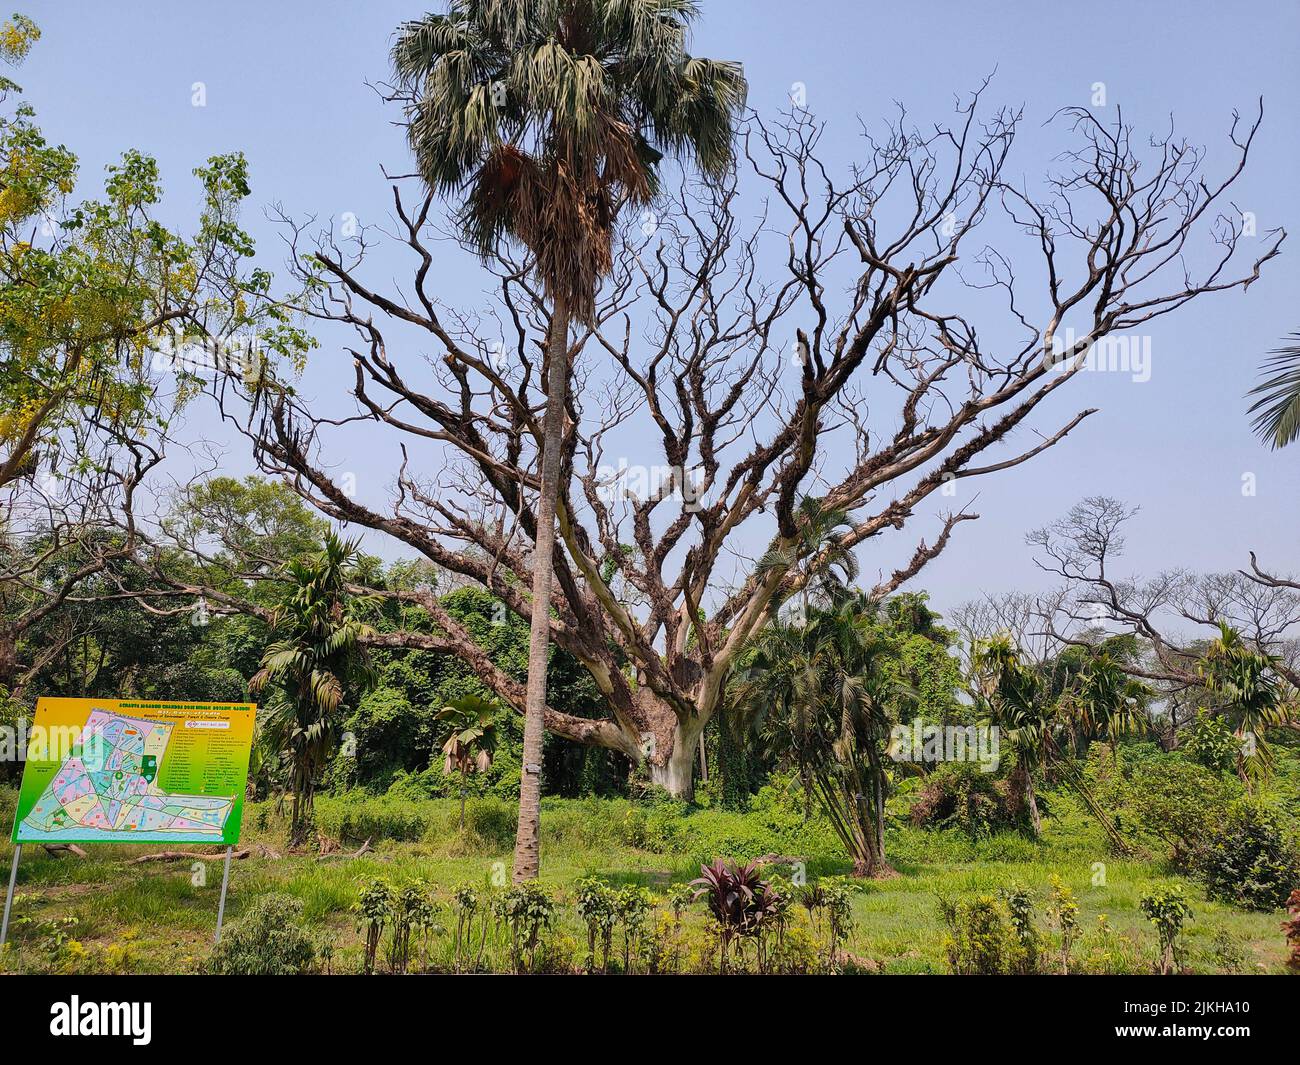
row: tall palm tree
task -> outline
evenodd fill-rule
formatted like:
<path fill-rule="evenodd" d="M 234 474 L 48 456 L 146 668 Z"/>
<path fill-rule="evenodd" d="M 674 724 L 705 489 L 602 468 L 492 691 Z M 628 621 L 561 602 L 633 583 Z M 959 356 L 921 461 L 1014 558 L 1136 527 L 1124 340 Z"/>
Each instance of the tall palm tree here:
<path fill-rule="evenodd" d="M 1287 336 L 1292 343 L 1271 351 L 1261 371 L 1271 374 L 1247 395 L 1259 397 L 1248 412 L 1256 415 L 1252 425 L 1261 439 L 1276 449 L 1290 444 L 1300 437 L 1300 332 Z"/>
<path fill-rule="evenodd" d="M 290 839 L 294 846 L 305 842 L 318 777 L 334 748 L 346 710 L 347 694 L 371 686 L 375 675 L 361 642 L 371 631 L 361 616 L 377 602 L 376 597 L 348 595 L 351 567 L 359 557 L 358 541 L 344 541 L 330 532 L 320 554 L 287 565 L 288 594 L 272 616 L 273 641 L 265 648 L 259 670 L 249 682 L 251 693 L 270 689 L 261 726 L 262 741 L 273 751 L 289 759 L 293 795 Z"/>
<path fill-rule="evenodd" d="M 571 321 L 590 321 L 600 280 L 611 268 L 614 225 L 622 205 L 649 203 L 657 193 L 659 164 L 665 152 L 694 163 L 707 178 L 722 177 L 732 162 L 734 125 L 745 101 L 746 83 L 739 64 L 690 56 L 686 50 L 690 27 L 699 15 L 696 0 L 452 0 L 446 14 L 429 15 L 401 26 L 391 56 L 398 79 L 413 92 L 407 133 L 422 176 L 432 189 L 461 199 L 460 222 L 466 237 L 487 257 L 502 237 L 524 246 L 552 305 L 546 345 L 546 410 L 542 427 L 540 484 L 537 503 L 528 676 L 519 825 L 513 874 L 515 882 L 536 877 L 539 869 L 540 780 L 556 509 L 561 474 Z"/>
<path fill-rule="evenodd" d="M 453 700 L 434 715 L 438 725 L 438 737 L 444 757 L 444 773 L 459 772 L 461 776 L 459 827 L 464 828 L 466 795 L 468 788 L 468 776 L 472 773 L 485 773 L 490 767 L 498 742 L 496 719 L 498 707 L 492 700 L 472 695 Z"/>

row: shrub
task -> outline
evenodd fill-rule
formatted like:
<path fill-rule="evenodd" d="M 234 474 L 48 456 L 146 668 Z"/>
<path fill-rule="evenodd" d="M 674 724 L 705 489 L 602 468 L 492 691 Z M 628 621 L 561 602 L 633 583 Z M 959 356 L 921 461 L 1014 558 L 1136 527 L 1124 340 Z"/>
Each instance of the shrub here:
<path fill-rule="evenodd" d="M 756 939 L 761 964 L 765 946 L 762 940 L 765 933 L 779 923 L 785 900 L 759 874 L 759 865 L 755 862 L 730 864 L 718 860 L 711 864 L 701 866 L 701 876 L 692 882 L 696 900 L 704 899 L 715 921 L 719 937 L 719 968 L 724 974 L 728 971 L 730 947 L 746 939 Z"/>
<path fill-rule="evenodd" d="M 303 905 L 299 899 L 281 893 L 270 893 L 257 898 L 241 919 L 234 924 L 215 948 L 205 968 L 209 973 L 219 975 L 292 975 L 310 972 L 316 967 L 317 946 L 300 922 Z"/>
<path fill-rule="evenodd" d="M 646 888 L 635 885 L 626 885 L 617 892 L 614 899 L 615 910 L 622 929 L 623 955 L 623 972 L 628 973 L 633 971 L 634 961 L 640 961 L 645 940 L 647 919 L 655 904 L 655 898 Z"/>
<path fill-rule="evenodd" d="M 1070 965 L 1071 952 L 1079 930 L 1078 918 L 1079 914 L 1079 907 L 1073 891 L 1061 881 L 1057 875 L 1051 876 L 1052 894 L 1047 914 L 1059 935 L 1061 968 L 1062 974 L 1068 974 Z"/>
<path fill-rule="evenodd" d="M 970 899 L 954 902 L 943 897 L 939 898 L 939 914 L 948 931 L 944 946 L 950 970 L 956 975 L 1005 975 L 1020 971 L 1024 965 L 1019 944 L 1004 906 L 992 895 L 980 895 Z"/>
<path fill-rule="evenodd" d="M 456 921 L 452 950 L 452 962 L 456 973 L 480 971 L 488 932 L 490 906 L 478 888 L 466 883 L 457 888 L 452 895 L 451 909 Z"/>
<path fill-rule="evenodd" d="M 358 925 L 364 939 L 364 970 L 366 974 L 374 973 L 376 960 L 384 929 L 388 923 L 393 911 L 394 891 L 386 881 L 376 878 L 368 883 L 361 891 L 355 909 L 358 915 Z"/>
<path fill-rule="evenodd" d="M 1300 883 L 1300 865 L 1294 840 L 1287 836 L 1278 813 L 1258 800 L 1243 799 L 1233 803 L 1198 858 L 1196 869 L 1211 897 L 1256 910 L 1270 910 L 1282 906 L 1292 888 Z"/>
<path fill-rule="evenodd" d="M 542 944 L 543 934 L 552 928 L 555 912 L 555 901 L 537 881 L 527 881 L 511 887 L 493 901 L 493 913 L 508 932 L 510 955 L 514 970 L 521 973 L 535 971 L 539 948 Z"/>
<path fill-rule="evenodd" d="M 587 877 L 576 881 L 576 907 L 579 918 L 586 924 L 588 939 L 588 951 L 586 964 L 589 970 L 599 969 L 602 974 L 608 972 L 613 930 L 618 918 L 618 893 L 597 877 Z M 599 964 L 596 955 L 599 948 Z"/>
<path fill-rule="evenodd" d="M 1042 938 L 1034 923 L 1033 896 L 1028 890 L 1016 883 L 998 892 L 1008 911 L 1011 926 L 1019 945 L 1017 972 L 1021 974 L 1029 974 L 1037 971 L 1041 952 Z"/>
<path fill-rule="evenodd" d="M 1230 724 L 1223 718 L 1201 708 L 1183 746 L 1188 757 L 1201 766 L 1220 774 L 1231 772 L 1236 767 L 1242 741 L 1235 734 Z"/>
<path fill-rule="evenodd" d="M 810 922 L 814 928 L 824 928 L 825 951 L 823 964 L 827 971 L 831 971 L 836 967 L 841 945 L 847 940 L 852 930 L 852 896 L 848 885 L 843 877 L 823 877 L 798 889 L 796 895 L 798 902 L 807 910 Z"/>
<path fill-rule="evenodd" d="M 1158 935 L 1160 954 L 1159 966 L 1161 974 L 1169 974 L 1176 965 L 1180 964 L 1179 938 L 1185 921 L 1193 916 L 1189 905 L 1183 894 L 1181 886 L 1158 888 L 1141 897 L 1140 907 L 1150 923 L 1154 925 Z"/>
<path fill-rule="evenodd" d="M 1136 764 L 1127 783 L 1123 801 L 1141 828 L 1161 839 L 1170 848 L 1170 860 L 1179 870 L 1194 867 L 1200 850 L 1216 824 L 1221 823 L 1240 788 L 1235 781 L 1179 756 L 1161 756 Z"/>
<path fill-rule="evenodd" d="M 956 829 L 975 839 L 986 838 L 999 828 L 1015 826 L 1015 818 L 1009 810 L 1004 792 L 1000 789 L 992 773 L 984 772 L 977 764 L 968 762 L 944 762 L 927 775 L 911 810 L 911 822 L 917 826 Z"/>

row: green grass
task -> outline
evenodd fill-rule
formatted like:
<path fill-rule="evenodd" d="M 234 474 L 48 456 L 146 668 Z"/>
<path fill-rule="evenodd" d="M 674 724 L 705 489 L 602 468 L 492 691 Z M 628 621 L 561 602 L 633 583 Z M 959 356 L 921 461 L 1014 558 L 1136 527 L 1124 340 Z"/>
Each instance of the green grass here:
<path fill-rule="evenodd" d="M 1060 820 L 1049 819 L 1041 844 L 1008 832 L 984 840 L 896 825 L 888 832 L 887 851 L 900 876 L 861 884 L 853 903 L 855 928 L 849 949 L 865 968 L 888 973 L 943 972 L 946 965 L 936 897 L 989 893 L 1015 882 L 1036 893 L 1041 925 L 1053 875 L 1077 894 L 1084 939 L 1075 956 L 1091 951 L 1099 914 L 1124 946 L 1122 968 L 1145 972 L 1155 959 L 1155 936 L 1138 909 L 1142 894 L 1160 882 L 1182 882 L 1195 912 L 1187 934 L 1187 964 L 1194 971 L 1283 972 L 1285 951 L 1277 913 L 1250 913 L 1209 901 L 1196 883 L 1170 874 L 1156 863 L 1113 859 L 1094 830 L 1062 803 Z M 359 970 L 361 943 L 351 911 L 361 885 L 371 877 L 426 880 L 444 903 L 457 885 L 502 883 L 508 877 L 514 812 L 497 799 L 471 801 L 466 832 L 456 831 L 457 802 L 325 796 L 318 802 L 317 827 L 350 854 L 369 838 L 372 850 L 361 857 L 320 860 L 314 855 L 260 853 L 262 848 L 284 852 L 285 825 L 263 804 L 246 813 L 244 840 L 254 854 L 233 864 L 227 921 L 235 921 L 255 897 L 276 890 L 303 900 L 305 921 L 318 936 L 333 943 L 333 971 Z M 10 948 L 0 957 L 0 970 L 192 972 L 210 953 L 221 875 L 221 862 L 208 862 L 198 883 L 189 863 L 130 865 L 138 847 L 90 847 L 87 859 L 51 855 L 29 846 L 22 859 Z M 717 856 L 748 858 L 769 854 L 805 859 L 809 877 L 848 871 L 833 837 L 817 821 L 806 825 L 798 811 L 773 804 L 744 813 L 614 800 L 547 800 L 544 805 L 542 882 L 566 901 L 577 878 L 599 873 L 612 881 L 645 885 L 659 893 L 698 874 L 698 862 Z M 574 951 L 586 940 L 570 905 L 563 906 L 559 934 Z M 12 848 L 5 842 L 0 853 L 6 871 Z M 0 808 L 13 801 L 0 792 Z"/>

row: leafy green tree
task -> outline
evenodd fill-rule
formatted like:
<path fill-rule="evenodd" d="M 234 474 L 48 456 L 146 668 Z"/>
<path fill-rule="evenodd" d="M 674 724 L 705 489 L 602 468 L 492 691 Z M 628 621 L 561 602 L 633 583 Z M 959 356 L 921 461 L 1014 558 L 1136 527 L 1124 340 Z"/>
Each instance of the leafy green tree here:
<path fill-rule="evenodd" d="M 1114 752 L 1120 737 L 1138 731 L 1147 723 L 1146 708 L 1154 693 L 1151 688 L 1131 676 L 1119 661 L 1103 648 L 1086 652 L 1081 668 L 1063 701 L 1063 711 L 1080 733 L 1087 737 L 1095 736 L 1106 740 Z"/>
<path fill-rule="evenodd" d="M 446 14 L 431 14 L 401 26 L 392 56 L 395 72 L 414 93 L 407 131 L 421 174 L 432 190 L 464 198 L 460 218 L 466 237 L 487 256 L 502 237 L 522 244 L 532 256 L 532 268 L 553 303 L 546 344 L 547 404 L 541 432 L 524 751 L 518 841 L 513 874 L 516 884 L 536 877 L 539 866 L 539 808 L 555 526 L 569 377 L 570 324 L 592 319 L 599 281 L 611 269 L 611 242 L 619 207 L 653 200 L 664 149 L 692 161 L 708 176 L 721 176 L 731 164 L 734 123 L 747 91 L 740 65 L 690 56 L 686 50 L 689 28 L 699 12 L 693 0 L 452 0 Z"/>
<path fill-rule="evenodd" d="M 293 846 L 305 842 L 317 780 L 338 738 L 349 692 L 363 689 L 373 682 L 373 669 L 362 643 L 372 630 L 360 617 L 371 604 L 371 599 L 348 594 L 349 567 L 359 555 L 357 541 L 344 541 L 331 532 L 318 555 L 289 563 L 286 576 L 291 590 L 272 616 L 272 641 L 266 648 L 259 671 L 249 683 L 254 694 L 269 689 L 262 717 L 262 740 L 266 747 L 288 759 L 293 799 L 290 836 Z"/>

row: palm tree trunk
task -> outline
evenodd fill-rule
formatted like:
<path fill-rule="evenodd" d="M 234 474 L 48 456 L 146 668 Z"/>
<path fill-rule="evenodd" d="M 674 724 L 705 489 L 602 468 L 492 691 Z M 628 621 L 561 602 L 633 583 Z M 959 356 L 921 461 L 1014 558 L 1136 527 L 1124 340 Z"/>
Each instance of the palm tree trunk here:
<path fill-rule="evenodd" d="M 1042 833 L 1041 819 L 1036 799 L 1032 772 L 1026 768 L 1025 775 L 1026 798 L 1029 808 L 1034 836 L 1036 839 L 1041 837 Z"/>
<path fill-rule="evenodd" d="M 460 791 L 459 829 L 463 831 L 465 826 L 465 813 L 467 786 L 466 772 L 462 768 L 462 783 Z"/>
<path fill-rule="evenodd" d="M 553 579 L 553 560 L 556 502 L 558 494 L 568 378 L 568 348 L 569 314 L 563 298 L 556 296 L 548 340 L 547 403 L 543 426 L 540 485 L 533 562 L 532 600 L 519 813 L 513 872 L 514 883 L 536 878 L 539 872 L 540 796 L 544 712 L 547 698 L 547 670 L 549 646 L 549 609 Z"/>

